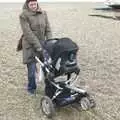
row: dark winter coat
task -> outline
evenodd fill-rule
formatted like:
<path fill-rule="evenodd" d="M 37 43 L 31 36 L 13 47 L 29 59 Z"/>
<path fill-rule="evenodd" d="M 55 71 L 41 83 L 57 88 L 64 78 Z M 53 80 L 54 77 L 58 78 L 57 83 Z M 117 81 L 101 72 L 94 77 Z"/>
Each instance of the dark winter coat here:
<path fill-rule="evenodd" d="M 25 4 L 23 8 L 23 12 L 20 15 L 20 22 L 23 33 L 22 42 L 23 58 L 23 63 L 25 64 L 35 61 L 35 58 L 34 58 L 36 54 L 37 49 L 40 49 L 41 47 L 40 40 L 44 40 L 49 39 L 52 37 L 51 30 L 48 19 L 47 14 L 46 12 L 39 9 L 36 9 L 38 10 L 34 12 L 29 9 L 26 3 Z"/>

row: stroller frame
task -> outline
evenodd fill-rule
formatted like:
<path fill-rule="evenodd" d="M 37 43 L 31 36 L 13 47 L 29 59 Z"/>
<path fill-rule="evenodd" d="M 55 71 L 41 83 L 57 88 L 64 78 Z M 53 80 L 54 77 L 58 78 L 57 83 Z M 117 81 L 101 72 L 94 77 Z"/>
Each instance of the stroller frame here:
<path fill-rule="evenodd" d="M 50 81 L 49 81 L 56 89 L 56 90 L 54 94 L 51 98 L 47 96 L 43 96 L 43 98 L 41 100 L 41 107 L 44 114 L 48 117 L 52 117 L 55 112 L 55 108 L 64 106 L 75 103 L 78 103 L 80 107 L 84 110 L 89 110 L 87 109 L 95 107 L 95 102 L 87 92 L 87 91 L 74 86 L 75 81 L 77 81 L 79 77 L 78 74 L 80 73 L 76 74 L 75 78 L 71 78 L 65 81 L 59 82 L 55 82 L 54 80 Z M 72 92 L 69 97 L 70 98 L 66 98 L 66 101 L 63 102 L 63 104 L 56 104 L 56 100 L 63 91 L 64 93 L 64 89 L 66 89 L 72 91 Z M 48 69 L 47 66 L 44 65 L 44 62 L 43 64 L 37 56 L 35 58 L 42 68 L 44 68 L 45 72 L 46 71 L 49 75 L 50 73 L 49 67 Z M 48 104 L 48 107 L 45 106 Z M 46 111 L 45 109 L 46 107 Z"/>

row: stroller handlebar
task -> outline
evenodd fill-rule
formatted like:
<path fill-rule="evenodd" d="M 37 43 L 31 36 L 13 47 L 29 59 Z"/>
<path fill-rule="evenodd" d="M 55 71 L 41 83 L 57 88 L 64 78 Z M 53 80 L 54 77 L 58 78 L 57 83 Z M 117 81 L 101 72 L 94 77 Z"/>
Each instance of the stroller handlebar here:
<path fill-rule="evenodd" d="M 45 69 L 48 73 L 50 73 L 49 69 L 46 67 L 45 66 L 43 62 L 41 62 L 39 58 L 36 56 L 35 57 L 35 58 L 39 64 L 43 67 L 45 67 Z"/>

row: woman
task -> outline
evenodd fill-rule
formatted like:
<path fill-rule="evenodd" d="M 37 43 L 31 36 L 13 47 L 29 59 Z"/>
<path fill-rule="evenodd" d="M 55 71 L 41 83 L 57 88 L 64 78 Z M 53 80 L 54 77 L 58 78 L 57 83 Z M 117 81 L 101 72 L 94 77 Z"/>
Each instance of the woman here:
<path fill-rule="evenodd" d="M 38 4 L 37 0 L 26 0 L 26 1 L 23 7 L 23 10 L 20 16 L 20 22 L 23 33 L 22 41 L 23 57 L 23 63 L 26 64 L 27 64 L 28 74 L 28 86 L 27 90 L 33 95 L 36 89 L 36 83 L 35 79 L 36 79 L 35 75 L 36 71 L 36 65 L 35 56 L 36 54 L 41 52 L 42 48 L 41 47 L 40 40 L 44 40 L 49 39 L 52 37 L 50 26 L 48 20 L 48 18 L 46 12 L 41 10 Z"/>

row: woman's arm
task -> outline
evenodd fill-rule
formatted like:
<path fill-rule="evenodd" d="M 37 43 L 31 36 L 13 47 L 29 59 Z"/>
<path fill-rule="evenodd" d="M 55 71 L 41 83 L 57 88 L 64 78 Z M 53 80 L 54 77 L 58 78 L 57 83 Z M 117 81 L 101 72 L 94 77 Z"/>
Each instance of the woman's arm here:
<path fill-rule="evenodd" d="M 39 40 L 34 34 L 30 28 L 29 24 L 26 17 L 24 15 L 20 15 L 20 22 L 22 30 L 26 40 L 32 45 L 33 45 L 33 46 L 36 50 L 40 48 L 41 48 L 41 46 Z"/>
<path fill-rule="evenodd" d="M 46 20 L 45 18 L 46 22 L 46 26 L 45 33 L 46 39 L 51 39 L 52 37 L 52 33 L 49 21 L 48 22 L 48 17 L 46 11 L 45 14 Z"/>

